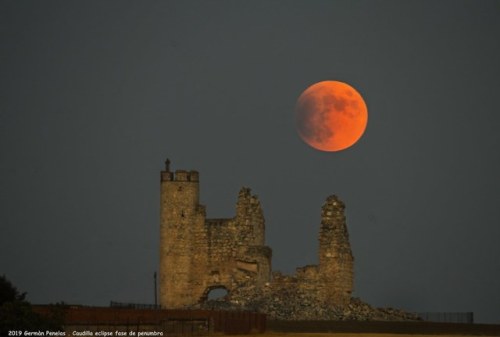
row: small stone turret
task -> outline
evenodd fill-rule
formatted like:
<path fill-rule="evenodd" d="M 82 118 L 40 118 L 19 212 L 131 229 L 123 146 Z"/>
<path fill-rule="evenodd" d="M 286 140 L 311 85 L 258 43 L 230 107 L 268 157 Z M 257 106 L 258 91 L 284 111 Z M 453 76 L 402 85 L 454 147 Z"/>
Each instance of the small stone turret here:
<path fill-rule="evenodd" d="M 348 304 L 351 298 L 351 294 L 353 289 L 353 265 L 354 259 L 351 250 L 344 212 L 345 205 L 337 196 L 333 195 L 328 197 L 322 208 L 321 219 L 321 224 L 319 238 L 319 272 L 323 285 L 321 293 L 327 303 L 333 303 L 338 306 L 344 306 Z"/>

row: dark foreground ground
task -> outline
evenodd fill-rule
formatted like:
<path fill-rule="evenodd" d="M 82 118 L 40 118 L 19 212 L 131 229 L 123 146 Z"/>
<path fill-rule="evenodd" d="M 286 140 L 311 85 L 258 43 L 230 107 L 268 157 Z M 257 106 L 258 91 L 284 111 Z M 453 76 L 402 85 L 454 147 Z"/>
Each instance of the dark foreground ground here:
<path fill-rule="evenodd" d="M 478 324 L 454 323 L 416 322 L 394 322 L 372 321 L 270 321 L 267 321 L 267 332 L 322 333 L 376 333 L 399 334 L 447 335 L 472 335 L 495 336 L 500 336 L 500 325 Z"/>

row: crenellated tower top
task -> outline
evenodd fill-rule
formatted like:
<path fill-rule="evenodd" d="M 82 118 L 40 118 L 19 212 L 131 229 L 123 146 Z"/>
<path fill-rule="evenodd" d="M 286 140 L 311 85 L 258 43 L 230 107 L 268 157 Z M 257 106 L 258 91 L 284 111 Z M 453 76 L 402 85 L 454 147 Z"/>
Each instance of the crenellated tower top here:
<path fill-rule="evenodd" d="M 183 170 L 176 170 L 175 173 L 170 170 L 171 161 L 167 158 L 165 162 L 165 170 L 161 172 L 161 181 L 168 181 L 191 182 L 199 182 L 199 175 L 198 171 L 193 170 L 189 171 Z"/>

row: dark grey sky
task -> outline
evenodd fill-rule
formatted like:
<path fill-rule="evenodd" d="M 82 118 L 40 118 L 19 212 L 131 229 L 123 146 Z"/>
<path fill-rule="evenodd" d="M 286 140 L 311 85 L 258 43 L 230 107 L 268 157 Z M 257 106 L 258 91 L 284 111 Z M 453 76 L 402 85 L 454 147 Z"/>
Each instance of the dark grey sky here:
<path fill-rule="evenodd" d="M 153 302 L 153 272 L 157 270 L 159 233 L 159 172 L 167 155 L 174 169 L 194 169 L 200 171 L 201 199 L 211 217 L 232 217 L 239 187 L 248 186 L 260 197 L 266 217 L 267 242 L 273 249 L 273 268 L 290 273 L 298 266 L 317 263 L 317 248 L 321 206 L 327 196 L 335 193 L 346 202 L 348 223 L 355 262 L 355 295 L 373 305 L 397 307 L 412 311 L 475 311 L 477 321 L 500 323 L 500 176 L 499 94 L 500 90 L 500 1 L 148 1 L 0 1 L 0 269 L 33 303 L 64 302 L 105 306 L 111 301 Z M 356 146 L 339 153 L 317 152 L 302 142 L 294 129 L 294 102 L 306 87 L 321 80 L 346 80 L 363 95 L 370 111 L 366 133 Z"/>

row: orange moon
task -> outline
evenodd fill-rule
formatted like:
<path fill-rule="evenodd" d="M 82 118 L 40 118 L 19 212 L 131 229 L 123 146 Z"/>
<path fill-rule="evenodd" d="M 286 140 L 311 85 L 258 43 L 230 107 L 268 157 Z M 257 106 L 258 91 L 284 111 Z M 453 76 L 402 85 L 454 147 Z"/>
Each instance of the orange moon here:
<path fill-rule="evenodd" d="M 337 81 L 323 81 L 312 85 L 305 90 L 300 96 L 297 101 L 296 108 L 296 119 L 298 132 L 303 141 L 312 147 L 318 150 L 330 152 L 340 151 L 348 148 L 355 144 L 361 137 L 366 129 L 368 118 L 368 112 L 367 107 L 362 97 L 357 90 L 345 83 Z"/>

